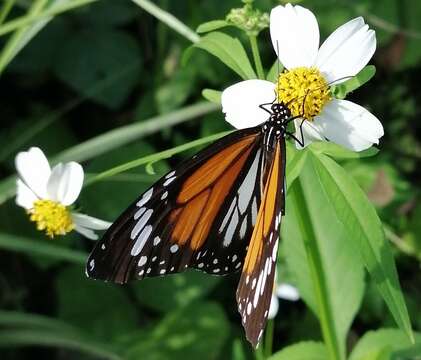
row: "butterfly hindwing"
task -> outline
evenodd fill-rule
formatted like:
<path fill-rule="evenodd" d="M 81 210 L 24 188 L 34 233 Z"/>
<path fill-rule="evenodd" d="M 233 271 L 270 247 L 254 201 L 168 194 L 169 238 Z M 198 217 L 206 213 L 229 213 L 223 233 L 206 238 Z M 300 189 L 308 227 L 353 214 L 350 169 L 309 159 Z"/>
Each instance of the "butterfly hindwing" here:
<path fill-rule="evenodd" d="M 133 203 L 112 225 L 94 249 L 88 260 L 86 272 L 90 277 L 122 283 L 135 279 L 182 271 L 189 267 L 193 267 L 218 275 L 239 270 L 243 264 L 247 243 L 250 238 L 260 205 L 261 189 L 261 175 L 265 162 L 261 144 L 262 138 L 260 128 L 251 128 L 232 133 L 206 148 L 171 172 L 164 176 Z"/>
<path fill-rule="evenodd" d="M 279 228 L 284 206 L 285 143 L 284 138 L 280 138 L 277 142 L 271 166 L 266 179 L 261 204 L 245 261 L 237 291 L 237 300 L 238 308 L 246 334 L 248 340 L 256 347 L 260 339 L 266 324 L 273 289 L 279 234 Z"/>

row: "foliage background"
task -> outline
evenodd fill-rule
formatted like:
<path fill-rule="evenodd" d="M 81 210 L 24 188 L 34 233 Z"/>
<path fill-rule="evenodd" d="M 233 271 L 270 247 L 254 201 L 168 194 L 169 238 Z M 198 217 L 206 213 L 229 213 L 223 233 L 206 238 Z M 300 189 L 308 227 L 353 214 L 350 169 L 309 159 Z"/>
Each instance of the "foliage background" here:
<path fill-rule="evenodd" d="M 0 56 L 1 79 L 0 172 L 3 180 L 0 184 L 0 349 L 2 359 L 58 358 L 197 359 L 235 359 L 264 358 L 270 351 L 269 344 L 255 354 L 245 340 L 234 301 L 238 275 L 221 278 L 194 272 L 148 280 L 123 287 L 87 280 L 83 270 L 84 260 L 93 243 L 75 234 L 51 240 L 35 230 L 23 210 L 17 207 L 12 199 L 6 200 L 14 172 L 13 160 L 16 152 L 38 145 L 52 158 L 82 160 L 86 173 L 93 175 L 120 164 L 206 136 L 229 129 L 217 106 L 206 103 L 201 94 L 204 88 L 222 89 L 239 80 L 238 76 L 209 54 L 199 49 L 193 50 L 183 65 L 183 53 L 192 43 L 133 2 L 122 0 L 100 0 L 56 16 L 17 55 L 7 67 L 9 33 L 0 38 L 3 50 Z M 378 34 L 378 50 L 372 62 L 377 66 L 376 76 L 365 86 L 348 97 L 369 108 L 384 123 L 385 131 L 378 155 L 366 159 L 342 160 L 341 164 L 360 185 L 377 209 L 393 248 L 402 287 L 414 330 L 421 331 L 421 288 L 420 284 L 421 238 L 420 172 L 421 152 L 420 97 L 419 85 L 421 70 L 421 2 L 393 0 L 376 1 L 302 0 L 301 4 L 313 10 L 318 18 L 323 39 L 341 23 L 362 14 Z M 370 278 L 365 276 L 364 294 L 346 341 L 352 359 L 380 359 L 410 345 L 399 330 Z M 198 150 L 192 149 L 144 168 L 140 167 L 84 187 L 78 206 L 90 215 L 112 220 L 144 189 L 172 166 Z M 317 348 L 322 337 L 317 318 L 303 302 L 293 303 L 281 301 L 279 313 L 273 324 L 273 352 L 303 340 L 306 354 L 324 352 Z M 243 6 L 239 1 L 162 0 L 154 2 L 194 30 L 203 22 L 224 18 L 231 8 Z M 264 66 L 269 69 L 274 57 L 267 29 L 258 38 Z M 285 245 L 280 252 L 280 274 L 293 283 L 296 276 L 290 270 L 289 248 Z M 6 21 L 25 15 L 32 1 L 3 1 L 14 5 Z M 273 0 L 256 1 L 256 6 L 266 11 L 280 2 Z M 229 28 L 229 33 L 242 39 L 248 52 L 247 41 L 241 32 Z M 403 358 L 416 359 L 421 351 L 410 349 Z M 289 360 L 288 349 L 273 358 Z M 134 126 L 123 132 L 112 132 L 128 125 Z M 293 246 L 295 238 L 293 234 L 287 243 Z"/>

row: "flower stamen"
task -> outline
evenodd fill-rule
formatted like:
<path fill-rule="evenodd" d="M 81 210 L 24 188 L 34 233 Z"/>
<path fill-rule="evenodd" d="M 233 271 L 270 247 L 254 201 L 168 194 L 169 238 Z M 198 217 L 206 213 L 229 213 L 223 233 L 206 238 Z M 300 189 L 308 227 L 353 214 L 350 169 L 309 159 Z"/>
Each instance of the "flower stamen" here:
<path fill-rule="evenodd" d="M 74 224 L 70 212 L 67 207 L 57 202 L 50 200 L 38 200 L 33 203 L 33 208 L 28 211 L 31 221 L 36 222 L 36 226 L 38 230 L 43 231 L 50 237 L 52 238 L 56 235 L 64 235 L 74 229 Z"/>
<path fill-rule="evenodd" d="M 282 102 L 288 106 L 293 116 L 302 116 L 307 120 L 311 120 L 316 116 L 320 114 L 324 106 L 331 98 L 330 88 L 327 82 L 318 69 L 314 67 L 298 67 L 288 71 L 283 72 L 279 76 L 276 88 L 278 102 Z"/>

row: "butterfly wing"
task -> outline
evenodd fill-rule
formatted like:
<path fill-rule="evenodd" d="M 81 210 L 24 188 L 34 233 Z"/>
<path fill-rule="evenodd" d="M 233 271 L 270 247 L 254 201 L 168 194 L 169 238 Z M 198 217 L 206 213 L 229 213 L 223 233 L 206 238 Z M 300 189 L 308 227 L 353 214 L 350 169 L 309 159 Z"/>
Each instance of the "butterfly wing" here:
<path fill-rule="evenodd" d="M 275 151 L 266 180 L 260 208 L 257 217 L 257 221 L 253 231 L 248 251 L 245 259 L 239 284 L 237 290 L 237 300 L 238 308 L 246 334 L 248 340 L 256 347 L 260 339 L 266 324 L 274 283 L 274 277 L 276 262 L 280 224 L 284 206 L 285 148 L 285 141 L 282 137 L 277 140 Z"/>
<path fill-rule="evenodd" d="M 237 131 L 228 135 L 205 149 L 173 171 L 164 176 L 141 196 L 115 221 L 95 247 L 88 260 L 86 272 L 89 277 L 121 283 L 134 279 L 183 271 L 188 267 L 194 267 L 213 274 L 220 275 L 235 271 L 241 268 L 260 204 L 262 179 L 261 174 L 265 164 L 260 127 Z"/>

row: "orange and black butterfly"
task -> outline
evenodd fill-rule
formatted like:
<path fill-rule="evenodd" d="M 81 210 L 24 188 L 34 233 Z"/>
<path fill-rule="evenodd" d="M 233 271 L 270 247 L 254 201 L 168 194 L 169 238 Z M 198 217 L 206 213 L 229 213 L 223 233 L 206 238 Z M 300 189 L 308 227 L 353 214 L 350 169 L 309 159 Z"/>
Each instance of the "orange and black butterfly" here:
<path fill-rule="evenodd" d="M 189 268 L 195 268 L 213 275 L 225 275 L 242 270 L 236 296 L 239 310 L 248 340 L 256 347 L 260 339 L 267 320 L 273 286 L 281 217 L 285 209 L 285 137 L 289 135 L 301 143 L 287 128 L 288 124 L 295 119 L 286 105 L 277 103 L 260 105 L 268 114 L 268 121 L 256 127 L 235 131 L 209 146 L 164 176 L 145 192 L 115 221 L 95 247 L 88 260 L 86 272 L 89 277 L 123 284 L 131 280 L 181 272 Z"/>

